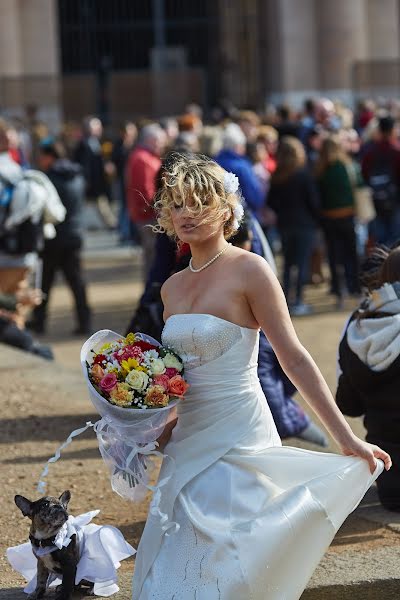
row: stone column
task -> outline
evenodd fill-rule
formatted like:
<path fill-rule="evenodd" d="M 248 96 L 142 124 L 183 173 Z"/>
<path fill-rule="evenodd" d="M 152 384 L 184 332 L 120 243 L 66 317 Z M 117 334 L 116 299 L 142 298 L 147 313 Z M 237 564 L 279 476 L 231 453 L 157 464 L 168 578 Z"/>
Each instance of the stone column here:
<path fill-rule="evenodd" d="M 23 69 L 25 75 L 59 75 L 59 47 L 57 13 L 56 0 L 19 0 L 20 12 L 21 40 L 21 49 L 23 60 Z"/>
<path fill-rule="evenodd" d="M 20 11 L 20 36 L 21 44 L 20 49 L 22 60 L 22 72 L 23 76 L 22 83 L 23 97 L 21 101 L 24 106 L 29 103 L 37 105 L 39 112 L 39 118 L 46 122 L 51 130 L 57 127 L 61 117 L 61 98 L 60 69 L 57 4 L 57 0 L 18 0 Z"/>
<path fill-rule="evenodd" d="M 369 59 L 398 59 L 400 54 L 400 37 L 399 27 L 400 23 L 399 6 L 399 0 L 367 0 L 367 4 L 369 55 Z"/>
<path fill-rule="evenodd" d="M 317 37 L 315 15 L 315 0 L 267 0 L 265 4 L 264 19 L 266 50 L 265 72 L 267 97 L 271 102 L 281 102 L 285 100 L 296 106 L 302 103 L 303 97 L 315 95 L 318 87 L 317 52 Z"/>
<path fill-rule="evenodd" d="M 320 0 L 316 1 L 319 55 L 319 70 L 320 88 L 329 96 L 340 97 L 345 101 L 352 101 L 352 71 L 354 67 L 355 61 L 366 59 L 368 55 L 367 13 L 365 0 Z"/>
<path fill-rule="evenodd" d="M 9 76 L 20 75 L 22 71 L 22 58 L 20 34 L 20 18 L 19 3 L 14 0 L 2 0 L 0 3 L 0 77 Z"/>

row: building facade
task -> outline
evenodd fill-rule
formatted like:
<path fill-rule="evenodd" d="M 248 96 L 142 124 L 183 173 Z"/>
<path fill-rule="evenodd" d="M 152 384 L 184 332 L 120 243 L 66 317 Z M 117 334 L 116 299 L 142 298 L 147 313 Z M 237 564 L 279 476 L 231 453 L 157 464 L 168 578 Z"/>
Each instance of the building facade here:
<path fill-rule="evenodd" d="M 16 113 L 29 103 L 38 105 L 42 118 L 56 122 L 62 118 L 77 118 L 90 112 L 97 112 L 112 123 L 130 117 L 179 113 L 187 102 L 195 101 L 210 107 L 222 98 L 242 107 L 263 108 L 267 102 L 288 102 L 298 106 L 305 97 L 322 94 L 352 103 L 359 96 L 400 95 L 400 0 L 128 0 L 0 0 L 0 108 L 3 112 Z"/>

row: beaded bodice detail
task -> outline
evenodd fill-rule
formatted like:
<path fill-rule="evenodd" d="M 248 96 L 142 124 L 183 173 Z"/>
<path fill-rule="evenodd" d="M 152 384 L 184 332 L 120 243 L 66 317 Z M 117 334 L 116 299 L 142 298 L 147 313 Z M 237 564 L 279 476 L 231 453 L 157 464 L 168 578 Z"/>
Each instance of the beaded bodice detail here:
<path fill-rule="evenodd" d="M 208 363 L 220 357 L 233 347 L 242 337 L 241 328 L 235 324 L 208 314 L 176 314 L 167 319 L 162 336 L 162 344 L 170 347 L 182 358 L 186 371 Z"/>

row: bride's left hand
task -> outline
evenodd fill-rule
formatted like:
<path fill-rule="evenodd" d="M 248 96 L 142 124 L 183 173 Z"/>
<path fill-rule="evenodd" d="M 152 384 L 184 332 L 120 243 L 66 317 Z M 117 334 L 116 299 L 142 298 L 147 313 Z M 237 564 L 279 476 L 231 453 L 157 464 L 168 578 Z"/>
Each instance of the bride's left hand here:
<path fill-rule="evenodd" d="M 374 473 L 376 466 L 376 458 L 380 459 L 384 462 L 385 468 L 388 472 L 392 465 L 392 461 L 389 454 L 378 446 L 364 441 L 360 439 L 356 436 L 352 436 L 351 440 L 344 444 L 341 444 L 341 450 L 344 455 L 349 456 L 358 456 L 368 461 L 371 474 Z"/>

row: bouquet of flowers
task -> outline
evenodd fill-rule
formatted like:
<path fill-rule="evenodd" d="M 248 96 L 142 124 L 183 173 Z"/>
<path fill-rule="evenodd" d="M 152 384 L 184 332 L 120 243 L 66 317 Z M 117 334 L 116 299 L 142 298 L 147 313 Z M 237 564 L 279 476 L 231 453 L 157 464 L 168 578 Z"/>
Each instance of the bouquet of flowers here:
<path fill-rule="evenodd" d="M 131 500 L 137 500 L 142 498 L 148 487 L 148 455 L 161 455 L 157 450 L 157 439 L 163 431 L 172 408 L 183 398 L 188 386 L 183 377 L 183 363 L 173 350 L 162 346 L 154 339 L 142 333 L 130 334 L 125 338 L 114 332 L 107 330 L 103 330 L 96 333 L 83 345 L 81 353 L 81 364 L 92 402 L 102 418 L 94 426 L 102 456 L 111 471 L 111 487 L 120 495 Z"/>
<path fill-rule="evenodd" d="M 183 364 L 177 355 L 171 350 L 163 347 L 146 335 L 129 333 L 128 337 L 106 342 L 98 349 L 92 349 L 93 356 L 91 362 L 86 361 L 89 380 L 96 391 L 111 404 L 122 408 L 137 409 L 161 408 L 169 406 L 173 400 L 183 397 L 188 387 L 182 376 Z"/>
<path fill-rule="evenodd" d="M 42 472 L 38 485 L 38 491 L 44 494 L 49 466 L 60 458 L 61 452 L 77 436 L 92 427 L 96 433 L 100 452 L 111 473 L 111 488 L 122 497 L 135 501 L 142 499 L 147 490 L 155 492 L 150 510 L 154 514 L 159 516 L 165 530 L 173 525 L 159 509 L 160 489 L 169 480 L 170 474 L 154 487 L 149 485 L 149 455 L 162 456 L 158 449 L 157 439 L 165 427 L 174 406 L 183 398 L 188 386 L 183 377 L 183 364 L 179 357 L 172 349 L 161 346 L 156 340 L 142 333 L 129 334 L 126 338 L 110 330 L 101 330 L 86 341 L 81 350 L 81 364 L 91 400 L 101 418 L 95 423 L 87 422 L 85 426 L 73 431 L 48 461 Z M 163 455 L 164 460 L 173 462 L 173 458 Z"/>

